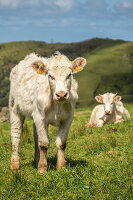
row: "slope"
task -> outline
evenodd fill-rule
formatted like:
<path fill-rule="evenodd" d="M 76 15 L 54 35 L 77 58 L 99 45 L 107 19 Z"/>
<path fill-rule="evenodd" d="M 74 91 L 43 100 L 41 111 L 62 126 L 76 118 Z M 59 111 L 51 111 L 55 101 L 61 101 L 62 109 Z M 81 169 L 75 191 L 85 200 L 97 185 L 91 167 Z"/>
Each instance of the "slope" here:
<path fill-rule="evenodd" d="M 105 89 L 103 87 L 107 76 L 117 74 L 125 73 L 126 63 L 128 67 L 126 71 L 128 74 L 131 70 L 129 65 L 130 57 L 126 56 L 124 58 L 124 63 L 122 60 L 122 56 L 127 55 L 132 52 L 133 47 L 133 43 L 118 40 L 104 39 L 95 38 L 93 39 L 76 43 L 72 43 L 66 44 L 64 43 L 48 44 L 44 42 L 26 41 L 28 42 L 15 42 L 0 44 L 0 108 L 8 105 L 9 87 L 9 76 L 11 68 L 14 66 L 29 53 L 34 52 L 41 56 L 50 56 L 57 50 L 58 50 L 68 56 L 71 60 L 79 56 L 86 56 L 88 64 L 84 71 L 76 75 L 76 77 L 79 83 L 79 101 L 77 106 L 86 106 L 93 102 L 94 94 L 98 91 L 104 92 Z M 123 69 L 123 71 L 121 66 L 116 69 L 120 64 L 121 61 Z M 124 90 L 124 93 L 126 90 L 126 84 Z M 110 83 L 108 83 L 109 87 L 110 89 Z M 120 84 L 121 86 L 121 79 Z M 131 91 L 128 92 L 131 93 Z"/>
<path fill-rule="evenodd" d="M 86 54 L 85 56 L 87 60 L 87 66 L 83 71 L 82 73 L 78 74 L 77 73 L 77 78 L 80 84 L 79 89 L 79 95 L 80 97 L 79 102 L 79 106 L 86 106 L 94 102 L 94 96 L 99 93 L 112 92 L 117 92 L 124 97 L 124 101 L 129 102 L 133 101 L 133 86 L 132 88 L 133 80 L 133 42 L 126 42 L 126 43 L 100 49 L 96 50 L 90 54 Z"/>

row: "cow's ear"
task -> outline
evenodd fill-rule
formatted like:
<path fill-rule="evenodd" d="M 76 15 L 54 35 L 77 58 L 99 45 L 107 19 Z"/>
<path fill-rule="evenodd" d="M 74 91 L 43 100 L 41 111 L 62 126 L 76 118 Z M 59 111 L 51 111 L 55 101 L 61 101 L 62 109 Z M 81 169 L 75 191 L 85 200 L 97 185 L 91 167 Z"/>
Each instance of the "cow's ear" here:
<path fill-rule="evenodd" d="M 95 96 L 96 101 L 100 103 L 102 103 L 103 102 L 102 97 L 103 96 L 98 95 L 100 96 Z"/>
<path fill-rule="evenodd" d="M 86 59 L 85 59 L 81 57 L 78 58 L 77 58 L 73 61 L 72 62 L 72 69 L 73 73 L 76 73 L 82 70 L 83 70 L 83 69 L 86 64 Z"/>
<path fill-rule="evenodd" d="M 119 102 L 121 100 L 121 96 L 116 96 L 114 99 L 115 102 Z"/>
<path fill-rule="evenodd" d="M 48 70 L 47 67 L 48 66 L 41 61 L 35 61 L 32 65 L 32 66 L 36 71 L 38 74 L 46 74 Z"/>

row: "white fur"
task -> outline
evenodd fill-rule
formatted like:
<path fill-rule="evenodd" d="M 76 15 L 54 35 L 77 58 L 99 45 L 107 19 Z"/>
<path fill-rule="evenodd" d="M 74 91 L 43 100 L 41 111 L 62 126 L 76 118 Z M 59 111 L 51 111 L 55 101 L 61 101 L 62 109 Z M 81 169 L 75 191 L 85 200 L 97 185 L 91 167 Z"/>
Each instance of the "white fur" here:
<path fill-rule="evenodd" d="M 127 109 L 126 109 L 121 101 L 118 102 L 114 100 L 115 96 L 115 94 L 110 93 L 106 93 L 103 95 L 101 95 L 103 104 L 99 105 L 98 105 L 93 109 L 88 126 L 97 127 L 102 127 L 104 124 L 109 123 L 117 123 L 125 121 L 123 120 L 128 120 L 130 119 L 130 115 Z M 106 111 L 110 111 L 110 114 L 108 115 L 104 112 Z"/>
<path fill-rule="evenodd" d="M 72 74 L 72 62 L 65 56 L 58 53 L 58 55 L 47 58 L 40 57 L 33 53 L 29 55 L 17 65 L 12 69 L 10 77 L 11 84 L 10 88 L 9 105 L 10 109 L 12 145 L 13 154 L 12 154 L 13 159 L 15 159 L 13 156 L 14 155 L 18 156 L 19 152 L 19 147 L 22 129 L 22 125 L 25 117 L 27 116 L 33 118 L 37 131 L 38 142 L 38 146 L 44 147 L 47 149 L 49 145 L 48 129 L 48 125 L 51 124 L 60 127 L 56 139 L 56 144 L 59 151 L 62 144 L 63 146 L 66 142 L 69 130 L 71 124 L 73 119 L 74 107 L 76 102 L 78 98 L 77 91 L 77 82 L 74 80 L 73 75 L 69 78 L 66 77 L 71 73 Z M 48 69 L 46 74 L 38 74 L 36 70 L 32 66 L 32 64 L 37 61 L 41 61 Z M 59 103 L 56 99 L 56 93 L 60 91 L 64 91 L 68 93 L 68 100 Z M 51 80 L 50 76 L 54 76 L 55 80 Z"/>

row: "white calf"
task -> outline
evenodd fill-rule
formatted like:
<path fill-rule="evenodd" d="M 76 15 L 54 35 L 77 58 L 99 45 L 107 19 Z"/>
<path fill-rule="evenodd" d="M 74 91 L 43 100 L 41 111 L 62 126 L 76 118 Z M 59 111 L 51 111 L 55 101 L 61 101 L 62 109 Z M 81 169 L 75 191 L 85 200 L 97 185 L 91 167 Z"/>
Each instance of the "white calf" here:
<path fill-rule="evenodd" d="M 121 96 L 117 96 L 117 94 L 109 93 L 105 93 L 105 94 L 97 96 L 94 98 L 100 103 L 102 103 L 102 105 L 97 105 L 93 110 L 90 119 L 89 123 L 86 124 L 86 127 L 102 127 L 104 124 L 109 123 L 117 123 L 125 121 L 123 120 L 128 120 L 130 119 L 130 115 L 126 108 L 124 107 L 122 102 L 119 100 L 121 100 Z"/>
<path fill-rule="evenodd" d="M 56 145 L 58 149 L 58 155 L 57 168 L 65 167 L 66 165 L 64 155 L 69 129 L 73 119 L 74 107 L 75 103 L 78 98 L 77 91 L 77 82 L 73 79 L 73 74 L 82 70 L 86 63 L 85 59 L 80 57 L 71 62 L 66 56 L 62 55 L 58 52 L 58 54 L 47 59 L 48 58 L 39 57 L 35 54 L 30 54 L 16 66 L 12 69 L 10 77 L 11 84 L 10 89 L 9 105 L 10 109 L 11 134 L 12 142 L 12 149 L 11 166 L 11 170 L 20 168 L 19 150 L 19 146 L 21 138 L 22 130 L 23 123 L 26 116 L 32 117 L 34 121 L 34 129 L 35 151 L 35 162 L 38 167 L 38 171 L 41 173 L 47 169 L 47 160 L 46 155 L 49 144 L 48 129 L 48 125 L 51 124 L 60 127 L 56 139 Z"/>

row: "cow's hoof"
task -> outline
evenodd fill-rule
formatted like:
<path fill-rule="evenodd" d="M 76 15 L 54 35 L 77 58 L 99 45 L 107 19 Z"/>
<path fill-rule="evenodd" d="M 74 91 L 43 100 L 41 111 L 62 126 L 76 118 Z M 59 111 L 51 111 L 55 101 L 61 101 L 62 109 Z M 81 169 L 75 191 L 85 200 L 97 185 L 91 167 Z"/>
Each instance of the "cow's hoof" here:
<path fill-rule="evenodd" d="M 66 161 L 65 160 L 63 161 L 59 161 L 58 159 L 56 166 L 56 167 L 58 170 L 62 168 L 66 168 Z"/>
<path fill-rule="evenodd" d="M 19 156 L 12 156 L 11 159 L 11 165 L 10 169 L 12 170 L 16 170 L 20 168 L 20 161 Z"/>
<path fill-rule="evenodd" d="M 38 173 L 42 173 L 46 171 L 47 171 L 47 164 L 43 163 L 40 163 L 39 161 L 38 166 Z"/>
<path fill-rule="evenodd" d="M 86 123 L 88 124 L 85 124 L 85 128 L 87 128 L 91 127 L 90 123 Z"/>

